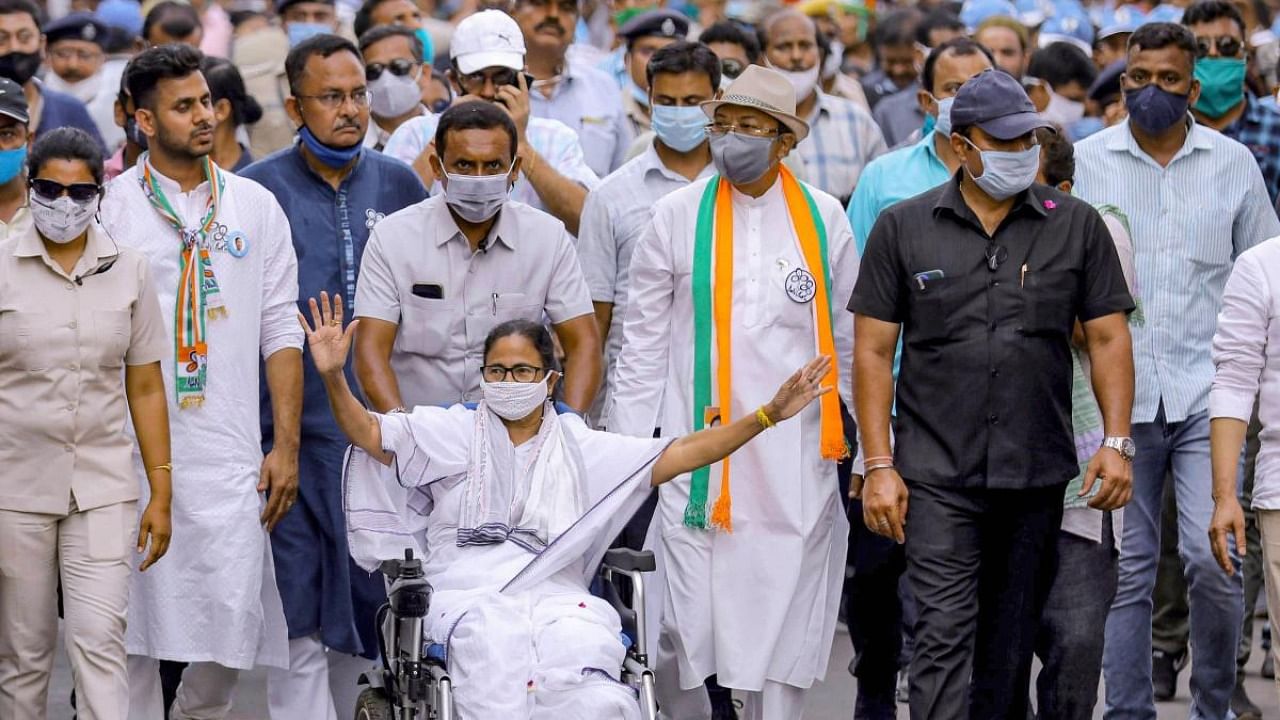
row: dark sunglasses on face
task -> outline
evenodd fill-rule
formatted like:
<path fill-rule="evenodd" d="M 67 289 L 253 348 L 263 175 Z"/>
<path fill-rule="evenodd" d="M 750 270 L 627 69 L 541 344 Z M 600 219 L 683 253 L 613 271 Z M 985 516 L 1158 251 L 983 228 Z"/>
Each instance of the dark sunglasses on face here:
<path fill-rule="evenodd" d="M 1232 36 L 1224 36 L 1215 37 L 1200 36 L 1196 38 L 1197 50 L 1197 58 L 1204 58 L 1209 57 L 1215 43 L 1219 57 L 1239 57 L 1243 48 L 1242 41 Z"/>
<path fill-rule="evenodd" d="M 88 202 L 98 196 L 100 192 L 100 186 L 92 183 L 74 183 L 70 185 L 64 185 L 55 181 L 41 178 L 34 178 L 28 182 L 34 193 L 43 199 L 50 201 L 56 200 L 65 193 L 74 201 L 80 203 Z"/>
<path fill-rule="evenodd" d="M 736 79 L 743 71 L 745 67 L 741 62 L 735 59 L 721 59 L 720 64 L 722 75 L 731 79 Z"/>
<path fill-rule="evenodd" d="M 374 63 L 366 66 L 366 78 L 368 82 L 373 82 L 377 80 L 382 76 L 383 72 L 388 70 L 394 75 L 402 77 L 412 74 L 416 64 L 408 60 L 399 58 L 385 64 L 381 63 Z"/>

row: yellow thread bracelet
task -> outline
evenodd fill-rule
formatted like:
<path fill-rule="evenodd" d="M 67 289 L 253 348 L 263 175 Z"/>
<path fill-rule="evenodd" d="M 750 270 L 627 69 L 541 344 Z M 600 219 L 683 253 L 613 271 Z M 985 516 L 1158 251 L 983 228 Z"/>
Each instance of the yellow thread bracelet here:
<path fill-rule="evenodd" d="M 765 411 L 764 406 L 760 406 L 756 412 L 756 418 L 760 425 L 765 429 L 769 429 L 775 426 L 777 424 L 770 419 Z"/>

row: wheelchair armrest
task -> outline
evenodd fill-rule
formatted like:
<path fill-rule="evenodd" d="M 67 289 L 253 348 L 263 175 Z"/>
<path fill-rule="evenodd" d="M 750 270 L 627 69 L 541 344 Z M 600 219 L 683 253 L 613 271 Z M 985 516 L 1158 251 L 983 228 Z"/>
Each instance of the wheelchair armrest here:
<path fill-rule="evenodd" d="M 654 554 L 650 551 L 638 551 L 626 548 L 614 548 L 607 551 L 604 557 L 603 564 L 613 569 L 625 572 L 637 571 L 642 572 L 654 572 L 656 568 L 656 562 Z"/>

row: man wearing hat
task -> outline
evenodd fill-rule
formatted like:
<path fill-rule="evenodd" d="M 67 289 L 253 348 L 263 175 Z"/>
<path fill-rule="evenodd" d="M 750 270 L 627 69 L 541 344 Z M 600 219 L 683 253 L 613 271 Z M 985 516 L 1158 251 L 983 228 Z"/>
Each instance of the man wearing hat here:
<path fill-rule="evenodd" d="M 623 108 L 635 134 L 643 134 L 651 128 L 649 90 L 646 68 L 649 60 L 656 51 L 686 37 L 689 26 L 688 18 L 682 13 L 664 9 L 658 9 L 643 13 L 631 19 L 620 28 L 618 34 L 625 42 L 624 64 L 626 76 L 621 97 Z"/>
<path fill-rule="evenodd" d="M 114 122 L 114 98 L 126 60 L 121 58 L 108 62 L 108 43 L 113 31 L 94 15 L 87 13 L 72 13 L 45 26 L 46 50 L 50 72 L 46 76 L 44 81 L 46 88 L 71 95 L 84 104 L 102 136 L 113 148 L 122 138 L 122 134 Z"/>
<path fill-rule="evenodd" d="M 28 107 L 21 87 L 9 79 L 0 77 L 0 241 L 12 234 L 20 234 L 30 227 L 32 220 L 27 207 L 28 196 L 25 170 L 27 149 L 30 142 Z"/>
<path fill-rule="evenodd" d="M 710 718 L 702 685 L 713 674 L 722 686 L 746 693 L 746 719 L 796 720 L 804 716 L 804 691 L 826 674 L 845 562 L 848 526 L 838 489 L 836 461 L 848 454 L 838 400 L 850 394 L 851 325 L 838 306 L 851 290 L 858 263 L 847 218 L 833 196 L 798 181 L 780 162 L 810 131 L 798 116 L 791 82 L 777 70 L 751 65 L 728 87 L 721 99 L 701 104 L 709 120 L 709 149 L 717 172 L 658 200 L 652 222 L 633 250 L 622 344 L 607 424 L 610 430 L 648 438 L 657 426 L 670 436 L 751 415 L 765 398 L 759 392 L 787 375 L 789 367 L 823 353 L 835 361 L 823 383 L 830 391 L 792 426 L 774 428 L 727 460 L 663 486 L 650 537 L 667 575 L 658 666 L 664 715 L 673 718 Z"/>
<path fill-rule="evenodd" d="M 485 10 L 469 16 L 459 23 L 450 45 L 451 68 L 448 72 L 459 100 L 477 100 L 494 103 L 511 115 L 519 134 L 518 154 L 521 174 L 512 191 L 512 198 L 553 215 L 564 223 L 570 233 L 576 235 L 587 192 L 598 184 L 599 179 L 587 164 L 579 139 L 571 129 L 561 122 L 531 115 L 528 77 L 525 73 L 525 44 L 518 25 L 510 16 L 498 10 Z M 404 122 L 392 135 L 384 148 L 385 153 L 413 166 L 429 188 L 437 181 L 428 159 L 435 153 L 434 142 L 439 116 L 427 114 Z M 616 84 L 606 97 L 616 98 Z"/>
<path fill-rule="evenodd" d="M 866 464 L 862 519 L 870 530 L 905 544 L 908 577 L 918 606 L 910 692 L 911 718 L 1026 718 L 1031 664 L 1040 611 L 1053 576 L 1067 483 L 1079 473 L 1071 417 L 1073 323 L 1082 322 L 1105 438 L 1088 465 L 1080 495 L 1095 509 L 1111 510 L 1128 502 L 1134 446 L 1128 436 L 1134 377 L 1126 313 L 1134 308 L 1109 231 L 1090 205 L 1034 181 L 1040 165 L 1034 130 L 1046 126 L 1017 80 L 992 69 L 963 84 L 951 106 L 951 146 L 962 166 L 948 183 L 883 211 L 871 232 L 849 307 L 855 314 L 856 412 Z M 901 333 L 903 342 L 895 405 L 894 354 Z M 890 445 L 890 416 L 896 410 L 894 447 Z"/>

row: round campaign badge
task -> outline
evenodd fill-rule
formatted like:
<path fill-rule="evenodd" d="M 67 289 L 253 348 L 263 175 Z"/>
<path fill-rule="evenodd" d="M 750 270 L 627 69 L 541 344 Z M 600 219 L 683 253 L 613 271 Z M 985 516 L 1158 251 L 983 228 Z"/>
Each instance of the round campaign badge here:
<path fill-rule="evenodd" d="M 816 282 L 814 276 L 804 268 L 797 268 L 787 276 L 785 284 L 786 292 L 791 300 L 798 303 L 808 303 L 816 296 Z"/>
<path fill-rule="evenodd" d="M 249 245 L 246 235 L 241 231 L 237 230 L 229 234 L 226 241 L 227 251 L 236 258 L 244 258 L 247 254 L 249 249 Z"/>

